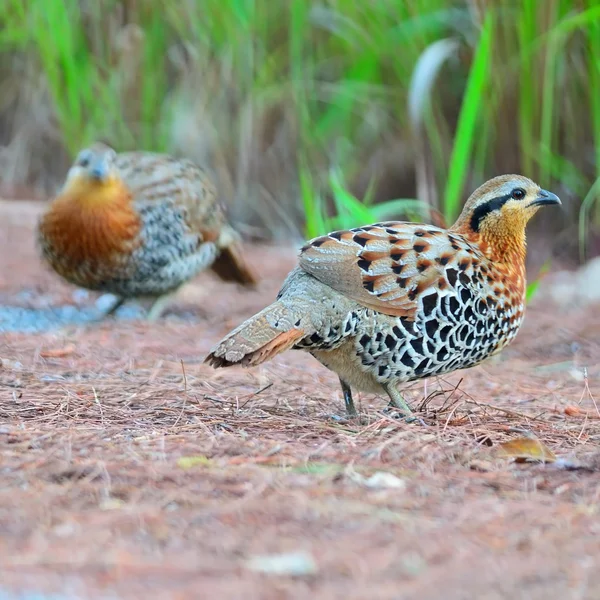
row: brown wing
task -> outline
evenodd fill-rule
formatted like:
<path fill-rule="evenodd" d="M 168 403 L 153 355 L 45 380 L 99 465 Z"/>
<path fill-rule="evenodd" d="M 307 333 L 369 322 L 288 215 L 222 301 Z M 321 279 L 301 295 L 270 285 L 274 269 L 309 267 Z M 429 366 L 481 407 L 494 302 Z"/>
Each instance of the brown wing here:
<path fill-rule="evenodd" d="M 136 200 L 163 201 L 168 198 L 175 203 L 185 207 L 189 225 L 192 230 L 202 233 L 205 240 L 212 241 L 218 238 L 222 226 L 226 221 L 225 212 L 222 206 L 218 203 L 216 189 L 207 172 L 189 160 L 176 158 L 166 155 L 144 152 L 129 152 L 117 154 L 116 165 L 123 179 Z"/>
<path fill-rule="evenodd" d="M 364 306 L 388 315 L 414 318 L 419 298 L 430 288 L 441 290 L 453 286 L 459 264 L 471 264 L 470 254 L 475 250 L 461 237 L 433 226 L 401 222 L 386 222 L 350 230 L 339 231 L 311 240 L 302 248 L 299 259 L 300 266 L 320 281 Z"/>
<path fill-rule="evenodd" d="M 201 235 L 202 242 L 215 242 L 221 251 L 212 268 L 224 281 L 234 281 L 247 285 L 254 285 L 257 281 L 256 275 L 246 262 L 243 253 L 238 232 L 228 223 L 225 209 L 217 199 L 217 190 L 206 171 L 188 159 L 180 159 L 166 155 L 146 152 L 129 152 L 116 155 L 116 165 L 122 178 L 136 200 L 152 202 L 171 201 L 178 205 L 185 207 L 185 217 L 190 230 Z"/>

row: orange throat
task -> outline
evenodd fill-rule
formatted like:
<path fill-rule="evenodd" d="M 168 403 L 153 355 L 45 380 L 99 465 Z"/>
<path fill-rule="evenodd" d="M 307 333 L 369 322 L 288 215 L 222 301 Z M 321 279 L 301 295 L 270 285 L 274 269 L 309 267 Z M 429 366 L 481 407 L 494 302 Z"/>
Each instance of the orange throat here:
<path fill-rule="evenodd" d="M 526 254 L 526 245 L 525 230 L 517 234 L 511 231 L 506 232 L 502 235 L 497 232 L 490 232 L 484 231 L 480 234 L 481 240 L 480 244 L 489 249 L 490 257 L 495 261 L 513 265 L 513 266 L 524 265 Z"/>
<path fill-rule="evenodd" d="M 462 227 L 453 229 L 463 235 L 471 243 L 477 246 L 488 259 L 493 262 L 497 271 L 502 274 L 502 280 L 524 301 L 526 289 L 526 275 L 525 268 L 526 246 L 525 227 L 483 229 L 479 232 L 475 232 L 470 229 Z"/>
<path fill-rule="evenodd" d="M 43 241 L 51 247 L 53 254 L 74 264 L 81 262 L 107 264 L 116 259 L 120 254 L 131 251 L 141 228 L 140 218 L 132 206 L 131 195 L 123 183 L 118 180 L 109 181 L 101 184 L 85 180 L 77 180 L 68 184 L 61 195 L 53 201 L 40 223 L 40 235 Z"/>

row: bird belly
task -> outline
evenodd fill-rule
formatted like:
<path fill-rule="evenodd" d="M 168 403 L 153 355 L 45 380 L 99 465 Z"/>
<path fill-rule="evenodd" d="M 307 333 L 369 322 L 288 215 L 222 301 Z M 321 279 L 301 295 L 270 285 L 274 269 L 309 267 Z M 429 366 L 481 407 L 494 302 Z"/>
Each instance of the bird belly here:
<path fill-rule="evenodd" d="M 349 311 L 339 326 L 326 335 L 321 332 L 304 341 L 299 347 L 306 349 L 325 366 L 334 371 L 350 385 L 364 391 L 380 393 L 384 384 L 407 382 L 475 366 L 499 351 L 515 338 L 522 320 L 524 307 L 481 295 L 464 293 L 461 298 L 459 286 L 458 293 L 435 294 L 435 302 L 421 301 L 415 320 L 387 315 L 359 306 Z"/>
<path fill-rule="evenodd" d="M 365 370 L 362 366 L 360 359 L 355 350 L 354 340 L 350 338 L 346 338 L 343 342 L 336 347 L 330 350 L 310 350 L 310 353 L 324 366 L 337 374 L 343 381 L 356 390 L 368 393 L 383 394 L 384 390 L 381 384 L 370 370 Z"/>
<path fill-rule="evenodd" d="M 414 321 L 365 310 L 360 313 L 354 336 L 354 349 L 359 361 L 359 367 L 370 372 L 379 383 L 391 382 L 400 383 L 443 374 L 477 365 L 503 348 L 516 336 L 522 320 L 523 306 L 495 303 L 489 298 L 480 303 L 481 298 L 473 297 L 472 301 L 460 302 L 457 294 L 450 293 L 443 296 L 437 296 L 436 304 L 421 306 Z"/>

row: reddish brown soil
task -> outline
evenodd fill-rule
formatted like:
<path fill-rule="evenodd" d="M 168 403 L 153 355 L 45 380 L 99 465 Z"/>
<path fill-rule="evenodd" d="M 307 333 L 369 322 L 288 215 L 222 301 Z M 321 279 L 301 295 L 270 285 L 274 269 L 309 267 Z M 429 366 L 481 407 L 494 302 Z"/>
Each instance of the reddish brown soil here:
<path fill-rule="evenodd" d="M 214 371 L 201 363 L 208 350 L 227 330 L 271 300 L 294 261 L 294 250 L 250 248 L 249 259 L 261 268 L 265 278 L 257 292 L 243 292 L 203 274 L 173 303 L 173 315 L 156 324 L 116 321 L 37 334 L 0 333 L 0 590 L 58 592 L 69 598 L 342 598 L 497 599 L 600 598 L 600 421 L 593 397 L 600 402 L 600 309 L 563 313 L 544 302 L 544 287 L 533 302 L 518 340 L 494 361 L 440 380 L 412 386 L 407 395 L 429 426 L 407 425 L 384 414 L 385 399 L 361 395 L 363 423 L 336 422 L 330 414 L 342 414 L 343 404 L 336 378 L 307 355 L 290 351 L 260 369 Z M 5 305 L 25 288 L 47 296 L 57 303 L 70 300 L 72 290 L 43 269 L 36 258 L 31 231 L 38 205 L 19 203 L 0 205 L 0 298 Z M 518 463 L 498 455 L 499 444 L 524 435 L 534 435 L 559 457 L 558 464 Z M 296 575 L 255 572 L 248 561 L 257 556 L 301 551 L 312 557 L 315 568 Z M 368 486 L 369 477 L 378 472 L 393 474 L 395 486 Z"/>

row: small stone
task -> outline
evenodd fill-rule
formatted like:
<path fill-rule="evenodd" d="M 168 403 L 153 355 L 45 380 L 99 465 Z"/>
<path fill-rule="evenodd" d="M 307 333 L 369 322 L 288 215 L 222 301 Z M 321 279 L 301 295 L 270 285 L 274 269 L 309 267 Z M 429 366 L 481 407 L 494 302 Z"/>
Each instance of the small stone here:
<path fill-rule="evenodd" d="M 116 301 L 116 297 L 111 294 L 103 294 L 96 300 L 95 305 L 98 310 L 102 312 L 107 312 L 113 306 Z"/>
<path fill-rule="evenodd" d="M 306 552 L 301 551 L 295 552 L 255 556 L 248 560 L 246 564 L 247 568 L 255 572 L 271 575 L 288 576 L 303 576 L 312 575 L 317 572 L 317 565 L 312 555 Z"/>

